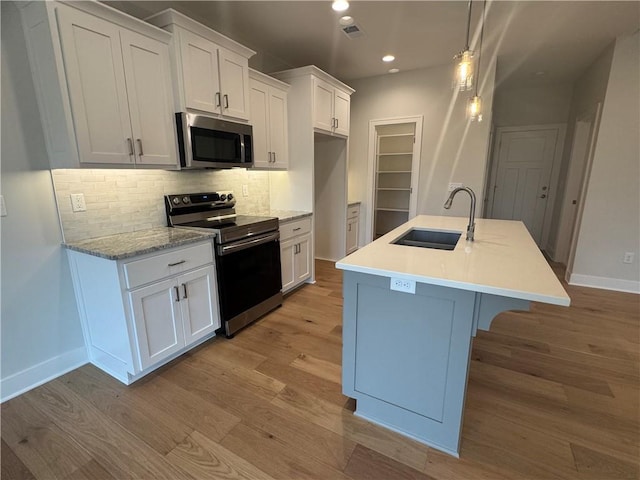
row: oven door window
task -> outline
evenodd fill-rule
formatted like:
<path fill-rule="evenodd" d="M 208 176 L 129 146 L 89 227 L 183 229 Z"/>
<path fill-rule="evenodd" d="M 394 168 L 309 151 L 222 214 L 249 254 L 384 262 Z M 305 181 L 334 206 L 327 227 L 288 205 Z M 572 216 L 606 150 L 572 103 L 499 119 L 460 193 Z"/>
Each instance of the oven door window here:
<path fill-rule="evenodd" d="M 220 298 L 221 315 L 223 320 L 227 321 L 276 294 L 281 290 L 281 279 L 280 248 L 278 239 L 266 243 L 225 255 L 217 257 L 218 279 Z"/>
<path fill-rule="evenodd" d="M 241 135 L 229 132 L 191 127 L 191 131 L 192 153 L 194 161 L 233 163 L 237 163 L 242 161 L 241 148 Z"/>

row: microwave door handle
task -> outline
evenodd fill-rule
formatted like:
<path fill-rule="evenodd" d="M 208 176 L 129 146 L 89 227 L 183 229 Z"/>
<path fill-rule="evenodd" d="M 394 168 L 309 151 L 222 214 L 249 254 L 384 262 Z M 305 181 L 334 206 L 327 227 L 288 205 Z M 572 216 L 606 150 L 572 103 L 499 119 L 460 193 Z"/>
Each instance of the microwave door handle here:
<path fill-rule="evenodd" d="M 240 136 L 240 163 L 244 163 L 245 161 L 245 137 L 242 133 Z"/>

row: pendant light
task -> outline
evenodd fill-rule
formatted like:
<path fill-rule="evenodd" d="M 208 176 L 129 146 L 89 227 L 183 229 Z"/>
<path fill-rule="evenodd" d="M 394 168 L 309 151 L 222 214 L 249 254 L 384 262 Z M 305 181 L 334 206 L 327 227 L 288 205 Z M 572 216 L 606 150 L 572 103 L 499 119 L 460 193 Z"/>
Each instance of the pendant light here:
<path fill-rule="evenodd" d="M 482 122 L 482 100 L 478 93 L 478 88 L 482 50 L 484 29 L 485 18 L 486 0 L 484 0 L 483 5 L 481 29 L 479 50 L 477 71 L 478 73 L 478 81 L 476 81 L 475 92 L 474 96 L 468 100 L 467 109 L 467 115 L 470 120 L 473 121 L 477 120 L 478 122 Z"/>
<path fill-rule="evenodd" d="M 470 49 L 469 42 L 470 25 L 472 8 L 472 0 L 469 0 L 468 5 L 468 14 L 466 34 L 466 41 L 464 50 L 457 54 L 454 58 L 456 62 L 456 68 L 454 81 L 453 85 L 454 89 L 459 89 L 460 91 L 471 90 L 473 85 L 474 70 L 473 67 L 473 60 L 474 52 Z"/>

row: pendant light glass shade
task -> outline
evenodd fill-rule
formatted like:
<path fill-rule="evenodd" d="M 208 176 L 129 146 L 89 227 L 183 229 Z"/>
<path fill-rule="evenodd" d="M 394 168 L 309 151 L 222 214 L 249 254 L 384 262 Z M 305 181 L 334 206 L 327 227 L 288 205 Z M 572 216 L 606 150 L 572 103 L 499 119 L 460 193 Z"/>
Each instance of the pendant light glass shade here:
<path fill-rule="evenodd" d="M 475 121 L 482 122 L 482 101 L 481 97 L 476 94 L 468 100 L 467 107 L 467 116 L 471 121 Z"/>
<path fill-rule="evenodd" d="M 454 87 L 460 91 L 464 91 L 471 90 L 473 86 L 474 74 L 474 61 L 473 63 L 474 52 L 468 49 L 456 55 L 454 58 L 456 62 L 456 68 L 455 72 Z"/>

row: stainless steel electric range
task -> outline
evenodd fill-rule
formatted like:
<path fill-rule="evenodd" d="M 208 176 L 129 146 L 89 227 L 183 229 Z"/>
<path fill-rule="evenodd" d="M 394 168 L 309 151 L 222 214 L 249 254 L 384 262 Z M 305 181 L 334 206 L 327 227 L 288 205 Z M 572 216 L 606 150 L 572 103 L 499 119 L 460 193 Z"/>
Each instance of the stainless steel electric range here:
<path fill-rule="evenodd" d="M 235 199 L 231 191 L 165 195 L 165 203 L 168 226 L 175 227 L 197 229 L 215 233 L 215 251 L 218 289 L 222 328 L 227 338 L 231 338 L 237 331 L 282 304 L 280 249 L 279 242 L 278 219 L 274 217 L 266 217 L 237 215 L 235 211 Z"/>

